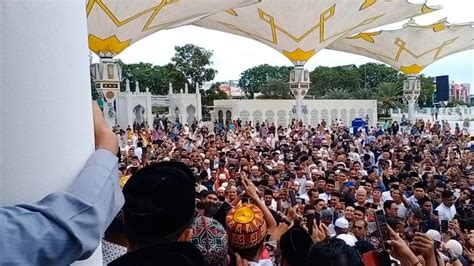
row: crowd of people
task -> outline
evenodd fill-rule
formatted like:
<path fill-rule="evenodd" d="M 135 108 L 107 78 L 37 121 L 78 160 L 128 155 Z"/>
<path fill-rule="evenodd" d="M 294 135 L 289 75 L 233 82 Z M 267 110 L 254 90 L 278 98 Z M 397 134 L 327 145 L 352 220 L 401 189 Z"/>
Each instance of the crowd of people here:
<path fill-rule="evenodd" d="M 388 265 L 395 263 L 403 265 L 472 265 L 474 261 L 474 225 L 472 205 L 472 195 L 474 187 L 474 138 L 465 130 L 452 130 L 447 123 L 418 120 L 414 125 L 406 127 L 395 123 L 378 127 L 353 129 L 336 120 L 308 126 L 294 119 L 288 127 L 276 126 L 272 123 L 232 121 L 209 128 L 198 123 L 190 126 L 159 119 L 152 128 L 114 128 L 120 143 L 119 172 L 126 204 L 106 232 L 103 241 L 104 263 L 112 265 L 149 265 L 165 258 L 177 261 L 176 265 Z"/>
<path fill-rule="evenodd" d="M 288 127 L 276 126 L 272 123 L 256 123 L 237 121 L 216 123 L 212 129 L 195 121 L 191 126 L 159 118 L 153 127 L 109 128 L 95 102 L 93 107 L 96 148 L 68 190 L 50 194 L 38 202 L 0 207 L 0 236 L 0 265 L 68 265 L 76 261 L 89 258 L 101 242 L 104 265 L 235 265 L 240 266 L 269 265 L 472 265 L 474 261 L 474 234 L 472 200 L 474 184 L 474 137 L 470 136 L 467 129 L 451 129 L 447 122 L 416 121 L 413 125 L 403 126 L 395 122 L 377 127 L 349 128 L 339 121 L 309 125 L 293 120 Z"/>

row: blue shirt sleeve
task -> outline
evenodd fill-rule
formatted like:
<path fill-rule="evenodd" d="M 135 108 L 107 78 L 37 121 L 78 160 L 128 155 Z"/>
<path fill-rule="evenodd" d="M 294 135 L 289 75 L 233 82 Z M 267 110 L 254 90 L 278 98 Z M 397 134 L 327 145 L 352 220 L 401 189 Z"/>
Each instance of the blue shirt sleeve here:
<path fill-rule="evenodd" d="M 124 199 L 119 184 L 116 156 L 105 150 L 97 150 L 90 157 L 81 172 L 67 191 L 54 193 L 48 195 L 37 203 L 12 206 L 0 208 L 0 265 L 68 265 L 72 262 L 90 257 L 98 245 L 102 235 L 124 203 Z"/>

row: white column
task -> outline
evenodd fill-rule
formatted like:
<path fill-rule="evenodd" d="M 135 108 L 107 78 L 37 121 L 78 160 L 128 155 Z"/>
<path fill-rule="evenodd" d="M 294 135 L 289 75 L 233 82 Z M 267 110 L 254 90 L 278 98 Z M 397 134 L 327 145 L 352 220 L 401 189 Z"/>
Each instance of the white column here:
<path fill-rule="evenodd" d="M 303 65 L 296 65 L 293 70 L 290 71 L 290 78 L 289 82 L 290 90 L 296 99 L 296 107 L 295 105 L 297 118 L 299 120 L 303 120 L 303 100 L 309 89 L 310 83 L 309 75 L 309 71 L 305 69 Z"/>
<path fill-rule="evenodd" d="M 37 201 L 50 192 L 64 190 L 71 184 L 94 149 L 87 35 L 87 27 L 84 0 L 19 0 L 17 1 L 0 1 L 0 85 L 0 202 L 1 206 Z M 101 251 L 100 247 L 89 260 L 79 263 L 85 265 L 102 265 Z"/>
<path fill-rule="evenodd" d="M 146 105 L 147 121 L 149 127 L 152 128 L 153 128 L 154 115 L 153 114 L 152 110 L 151 95 L 152 97 L 151 91 L 150 93 L 148 86 L 146 89 Z"/>
<path fill-rule="evenodd" d="M 415 107 L 421 91 L 421 85 L 420 80 L 419 80 L 417 75 L 409 75 L 405 81 L 404 80 L 403 89 L 403 94 L 408 104 L 408 119 L 412 124 L 416 121 L 415 112 Z"/>
<path fill-rule="evenodd" d="M 197 114 L 196 113 L 196 118 L 198 122 L 202 120 L 202 104 L 200 91 L 201 87 L 198 87 L 196 90 L 196 102 L 197 102 L 196 106 L 196 110 Z"/>
<path fill-rule="evenodd" d="M 302 120 L 303 118 L 302 106 L 303 106 L 303 97 L 300 95 L 296 96 L 295 95 L 296 101 L 296 110 L 297 118 L 298 120 Z M 298 91 L 298 93 L 301 93 L 301 91 Z"/>
<path fill-rule="evenodd" d="M 408 101 L 408 119 L 412 124 L 416 121 L 415 114 L 415 104 L 417 104 L 413 101 Z"/>

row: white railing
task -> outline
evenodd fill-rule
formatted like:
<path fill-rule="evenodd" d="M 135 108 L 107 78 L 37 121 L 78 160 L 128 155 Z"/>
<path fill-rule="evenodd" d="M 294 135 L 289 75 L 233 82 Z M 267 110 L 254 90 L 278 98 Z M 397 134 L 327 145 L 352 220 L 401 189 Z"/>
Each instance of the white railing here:
<path fill-rule="evenodd" d="M 460 106 L 456 107 L 448 108 L 449 107 L 441 108 L 427 108 L 417 109 L 415 115 L 416 118 L 421 118 L 427 120 L 433 120 L 437 118 L 437 120 L 458 121 L 463 120 L 467 118 L 470 120 L 474 119 L 474 107 Z M 401 120 L 402 116 L 408 117 L 408 113 L 403 111 L 402 109 L 391 109 L 390 112 L 392 119 L 397 120 Z"/>

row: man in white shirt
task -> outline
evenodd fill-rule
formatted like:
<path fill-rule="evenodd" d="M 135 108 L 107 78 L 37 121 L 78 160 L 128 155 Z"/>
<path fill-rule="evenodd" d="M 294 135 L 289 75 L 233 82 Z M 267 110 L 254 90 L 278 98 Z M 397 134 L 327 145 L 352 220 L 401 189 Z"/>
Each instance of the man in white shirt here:
<path fill-rule="evenodd" d="M 131 140 L 127 140 L 126 143 L 125 147 L 121 150 L 124 151 L 127 153 L 128 153 L 128 149 L 129 151 L 130 147 L 134 146 L 132 144 L 132 141 Z"/>
<path fill-rule="evenodd" d="M 301 168 L 299 168 L 296 175 L 295 180 L 296 181 L 300 184 L 299 190 L 297 191 L 299 195 L 301 195 L 305 193 L 306 179 L 306 178 L 305 174 Z"/>
<path fill-rule="evenodd" d="M 456 210 L 454 204 L 455 200 L 454 193 L 451 191 L 447 190 L 442 193 L 442 202 L 435 210 L 439 211 L 438 212 L 438 216 L 440 220 L 449 221 L 453 219 L 456 214 Z"/>
<path fill-rule="evenodd" d="M 404 201 L 404 197 L 400 191 L 401 190 L 396 189 L 392 189 L 394 190 L 391 190 L 391 195 L 392 199 L 397 205 L 398 209 L 397 214 L 400 218 L 404 219 L 407 217 L 409 209 L 411 209 L 410 206 L 406 200 Z"/>
<path fill-rule="evenodd" d="M 314 188 L 314 182 L 310 180 L 308 180 L 307 182 L 306 180 L 305 187 L 305 191 L 304 193 L 300 195 L 300 199 L 301 198 L 305 199 L 305 202 L 308 203 L 310 199 L 308 193 L 309 190 L 313 188 Z"/>
<path fill-rule="evenodd" d="M 138 142 L 137 144 L 137 148 L 134 151 L 135 157 L 136 155 L 141 162 L 143 154 L 142 146 L 143 146 L 142 142 Z"/>
<path fill-rule="evenodd" d="M 211 176 L 211 170 L 210 166 L 211 162 L 210 160 L 206 158 L 205 160 L 204 158 L 203 165 L 203 171 L 206 171 L 209 177 Z"/>

